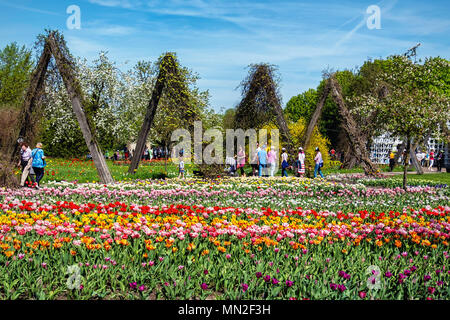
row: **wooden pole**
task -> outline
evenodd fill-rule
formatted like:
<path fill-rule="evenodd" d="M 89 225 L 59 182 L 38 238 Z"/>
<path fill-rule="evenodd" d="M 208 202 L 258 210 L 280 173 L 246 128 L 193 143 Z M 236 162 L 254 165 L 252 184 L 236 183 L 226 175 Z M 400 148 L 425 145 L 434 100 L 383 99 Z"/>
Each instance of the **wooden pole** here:
<path fill-rule="evenodd" d="M 72 73 L 71 64 L 61 51 L 52 33 L 50 34 L 48 40 L 50 47 L 58 68 L 63 80 L 67 91 L 72 103 L 73 110 L 77 118 L 79 125 L 97 170 L 100 180 L 104 184 L 109 184 L 114 182 L 114 181 L 110 172 L 100 148 L 95 138 L 83 108 L 81 100 L 81 94 L 79 85 Z"/>
<path fill-rule="evenodd" d="M 409 162 L 409 158 L 411 147 L 411 145 L 409 135 L 407 137 L 407 142 L 405 152 L 405 159 L 403 159 L 404 163 L 403 182 L 403 188 L 406 192 L 407 188 L 407 171 Z"/>
<path fill-rule="evenodd" d="M 31 124 L 33 120 L 32 115 L 35 110 L 39 94 L 44 89 L 45 76 L 51 57 L 50 46 L 46 43 L 36 68 L 33 72 L 31 76 L 30 86 L 29 87 L 26 94 L 21 117 L 19 136 L 30 144 L 33 133 Z M 11 161 L 14 162 L 14 158 L 19 154 L 19 144 L 16 143 L 11 155 Z"/>
<path fill-rule="evenodd" d="M 157 108 L 160 99 L 164 88 L 166 83 L 166 71 L 164 68 L 160 68 L 159 72 L 154 89 L 153 88 L 152 96 L 149 102 L 143 124 L 139 133 L 135 151 L 135 153 L 139 155 L 143 153 L 145 145 Z M 128 171 L 129 174 L 134 174 L 139 166 L 140 157 L 133 157 L 133 158 Z M 167 54 L 163 59 L 161 64 L 162 66 L 166 65 L 171 62 L 167 61 L 174 58 L 171 55 Z"/>
<path fill-rule="evenodd" d="M 326 83 L 320 98 L 317 104 L 314 112 L 309 123 L 306 133 L 304 142 L 304 146 L 303 147 L 305 151 L 308 146 L 309 146 L 314 128 L 316 126 L 319 119 L 321 115 L 324 104 L 330 92 L 331 88 L 330 80 L 328 79 Z"/>
<path fill-rule="evenodd" d="M 338 82 L 332 77 L 330 79 L 331 90 L 332 96 L 339 108 L 339 112 L 343 119 L 343 127 L 347 135 L 350 146 L 352 148 L 353 152 L 357 159 L 362 165 L 366 175 L 372 175 L 378 170 L 377 166 L 372 163 L 368 155 L 365 141 L 363 141 L 362 136 L 355 121 L 348 110 L 342 97 L 341 90 Z"/>

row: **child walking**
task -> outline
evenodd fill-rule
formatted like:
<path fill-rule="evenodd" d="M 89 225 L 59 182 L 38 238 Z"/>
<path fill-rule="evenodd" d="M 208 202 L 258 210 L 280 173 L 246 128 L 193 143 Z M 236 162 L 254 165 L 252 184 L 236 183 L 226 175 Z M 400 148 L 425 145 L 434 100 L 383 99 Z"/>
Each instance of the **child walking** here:
<path fill-rule="evenodd" d="M 184 164 L 185 166 L 183 159 L 184 158 L 180 156 L 179 169 L 179 174 L 178 178 L 184 178 L 185 167 Z"/>

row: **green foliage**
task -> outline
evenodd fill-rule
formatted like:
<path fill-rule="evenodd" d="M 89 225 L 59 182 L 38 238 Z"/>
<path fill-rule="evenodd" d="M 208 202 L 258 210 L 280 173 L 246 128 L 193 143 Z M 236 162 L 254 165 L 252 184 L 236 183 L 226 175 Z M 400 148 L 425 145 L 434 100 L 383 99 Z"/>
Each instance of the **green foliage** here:
<path fill-rule="evenodd" d="M 209 91 L 200 91 L 196 84 L 199 77 L 197 74 L 185 67 L 181 66 L 175 53 L 164 53 L 155 64 L 155 68 L 159 73 L 164 72 L 165 87 L 156 112 L 150 132 L 151 139 L 159 144 L 170 146 L 171 142 L 171 136 L 173 131 L 181 128 L 186 129 L 193 133 L 193 121 L 207 119 L 214 121 L 211 117 L 211 112 L 207 116 L 209 101 Z"/>
<path fill-rule="evenodd" d="M 223 121 L 222 125 L 225 130 L 228 129 L 233 129 L 234 127 L 235 117 L 236 113 L 236 109 L 232 108 L 226 110 L 224 115 L 223 117 Z"/>
<path fill-rule="evenodd" d="M 89 153 L 87 146 L 85 142 L 80 128 L 75 125 L 65 138 L 61 139 L 56 143 L 54 143 L 55 137 L 57 135 L 58 123 L 50 119 L 45 119 L 43 122 L 43 128 L 40 139 L 44 146 L 46 155 L 54 157 L 54 156 L 65 157 L 77 157 Z"/>
<path fill-rule="evenodd" d="M 316 128 L 314 128 L 310 144 L 306 150 L 304 150 L 306 158 L 305 163 L 305 167 L 310 170 L 314 170 L 314 164 L 315 166 L 314 158 L 316 154 L 314 148 L 319 147 L 324 163 L 324 169 L 330 168 L 332 164 L 331 164 L 330 160 L 329 151 L 329 140 L 320 133 L 316 126 Z M 289 124 L 289 127 L 294 145 L 298 148 L 298 147 L 303 146 L 299 143 L 301 143 L 302 139 L 306 132 L 307 128 L 307 124 L 304 118 L 300 118 L 297 122 Z"/>
<path fill-rule="evenodd" d="M 442 59 L 427 59 L 423 65 L 414 63 L 404 56 L 390 56 L 389 65 L 379 74 L 373 91 L 354 98 L 354 102 L 358 104 L 360 113 L 376 112 L 378 118 L 383 125 L 383 129 L 395 136 L 404 138 L 407 142 L 406 153 L 406 164 L 409 158 L 409 147 L 411 140 L 418 141 L 428 134 L 437 136 L 441 134 L 440 125 L 445 125 L 450 118 L 450 98 L 446 93 L 449 84 L 442 80 L 448 75 L 449 62 Z M 403 186 L 406 190 L 407 178 L 407 164 L 404 167 Z M 383 89 L 387 95 L 380 100 L 380 93 Z"/>
<path fill-rule="evenodd" d="M 290 119 L 295 122 L 301 118 L 305 119 L 306 123 L 308 124 L 315 110 L 322 91 L 323 91 L 325 84 L 325 80 L 322 80 L 317 89 L 310 89 L 290 99 L 286 106 L 285 112 Z M 328 139 L 333 147 L 338 146 L 338 135 L 340 126 L 342 119 L 339 113 L 338 106 L 334 101 L 331 96 L 328 96 L 323 107 L 321 116 L 318 123 L 318 127 L 321 134 Z M 355 76 L 350 70 L 336 71 L 336 78 L 341 86 L 344 97 L 350 93 L 352 84 L 354 82 Z"/>
<path fill-rule="evenodd" d="M 32 57 L 32 52 L 24 46 L 20 47 L 15 41 L 14 43 L 9 44 L 2 50 L 0 50 L 0 107 L 5 105 L 18 107 L 22 104 L 26 90 L 29 84 L 31 72 L 34 65 Z"/>
<path fill-rule="evenodd" d="M 442 78 L 447 75 L 441 71 L 449 68 L 449 62 L 444 60 L 427 59 L 424 64 L 416 64 L 402 56 L 391 56 L 389 60 L 389 65 L 379 75 L 378 80 L 374 85 L 374 92 L 357 97 L 353 100 L 358 103 L 361 112 L 377 110 L 379 119 L 383 121 L 385 129 L 395 136 L 421 139 L 427 133 L 438 133 L 438 124 L 443 119 L 450 119 L 450 97 L 445 95 L 448 85 Z M 386 98 L 381 101 L 376 93 L 383 87 L 387 88 L 388 93 Z"/>
<path fill-rule="evenodd" d="M 317 95 L 317 91 L 314 89 L 310 89 L 298 95 L 291 98 L 286 105 L 285 112 L 289 119 L 295 122 L 297 122 L 300 118 L 304 118 L 307 122 L 309 122 L 316 107 L 317 101 L 318 100 Z"/>

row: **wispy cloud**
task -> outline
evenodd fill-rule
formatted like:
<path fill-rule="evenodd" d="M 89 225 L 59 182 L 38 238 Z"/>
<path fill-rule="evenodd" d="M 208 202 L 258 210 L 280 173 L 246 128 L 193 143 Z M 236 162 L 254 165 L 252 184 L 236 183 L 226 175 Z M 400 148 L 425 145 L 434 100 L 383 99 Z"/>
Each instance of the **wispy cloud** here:
<path fill-rule="evenodd" d="M 111 24 L 106 21 L 97 20 L 99 21 L 94 21 L 86 23 L 83 27 L 83 31 L 88 34 L 94 35 L 105 36 L 127 36 L 140 31 L 134 27 L 115 24 Z"/>
<path fill-rule="evenodd" d="M 57 16 L 62 16 L 62 14 L 56 12 L 45 10 L 40 9 L 32 7 L 26 6 L 21 5 L 7 2 L 1 1 L 0 2 L 0 6 L 5 6 L 16 9 L 21 10 L 30 11 L 28 12 L 33 12 L 41 14 Z"/>
<path fill-rule="evenodd" d="M 90 3 L 97 4 L 102 6 L 111 7 L 119 7 L 123 8 L 130 9 L 136 6 L 137 5 L 139 5 L 139 2 L 133 2 L 126 0 L 89 0 Z"/>

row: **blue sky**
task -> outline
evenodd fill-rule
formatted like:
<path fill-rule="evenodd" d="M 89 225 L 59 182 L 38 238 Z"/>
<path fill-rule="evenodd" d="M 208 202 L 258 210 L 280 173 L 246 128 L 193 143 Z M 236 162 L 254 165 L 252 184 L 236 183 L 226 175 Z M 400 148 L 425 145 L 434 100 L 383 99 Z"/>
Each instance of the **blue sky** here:
<path fill-rule="evenodd" d="M 293 96 L 318 85 L 323 70 L 329 67 L 335 70 L 350 69 L 360 65 L 368 58 L 386 57 L 391 54 L 400 54 L 419 42 L 418 57 L 435 56 L 450 58 L 450 4 L 449 0 L 415 1 L 388 0 L 376 1 L 343 1 L 231 0 L 224 1 L 214 0 L 61 0 L 57 1 L 29 0 L 14 1 L 0 0 L 0 48 L 13 41 L 32 47 L 37 35 L 47 28 L 57 28 L 63 31 L 73 54 L 93 60 L 101 50 L 109 52 L 109 56 L 122 70 L 126 70 L 139 60 L 155 61 L 160 54 L 167 51 L 176 51 L 182 64 L 200 74 L 199 87 L 210 90 L 212 107 L 217 111 L 235 106 L 240 100 L 240 93 L 236 88 L 247 73 L 246 66 L 251 63 L 268 62 L 279 66 L 283 105 Z M 69 30 L 66 26 L 67 15 L 66 8 L 70 5 L 78 5 L 81 10 L 81 30 Z M 381 29 L 368 29 L 366 22 L 368 16 L 366 9 L 371 5 L 377 5 L 381 10 Z"/>

